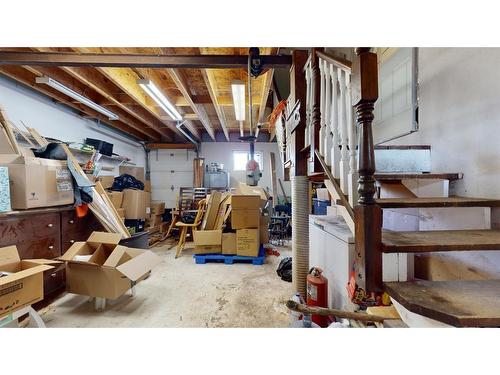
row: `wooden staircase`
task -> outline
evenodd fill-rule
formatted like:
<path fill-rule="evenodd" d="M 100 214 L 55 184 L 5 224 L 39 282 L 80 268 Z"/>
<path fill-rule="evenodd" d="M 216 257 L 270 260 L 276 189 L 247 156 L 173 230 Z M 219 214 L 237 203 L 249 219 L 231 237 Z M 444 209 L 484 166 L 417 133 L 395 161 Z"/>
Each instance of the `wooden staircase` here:
<path fill-rule="evenodd" d="M 411 312 L 454 326 L 500 327 L 500 280 L 448 281 L 434 281 L 418 280 L 402 282 L 382 282 L 382 253 L 424 253 L 449 251 L 500 250 L 500 230 L 495 228 L 476 230 L 450 230 L 399 232 L 382 230 L 382 210 L 405 208 L 448 208 L 451 214 L 454 207 L 500 207 L 500 200 L 463 197 L 436 197 L 426 198 L 412 197 L 375 199 L 376 183 L 401 184 L 406 180 L 443 180 L 454 181 L 463 178 L 462 173 L 376 172 L 372 127 L 374 103 L 378 97 L 377 78 L 377 62 L 374 54 L 365 49 L 358 49 L 356 60 L 351 71 L 340 67 L 333 58 L 320 54 L 319 69 L 311 66 L 309 76 L 312 81 L 307 104 L 309 109 L 308 130 L 310 152 L 308 161 L 310 177 L 317 181 L 324 176 L 327 188 L 350 229 L 355 235 L 355 245 L 358 261 L 356 265 L 356 283 L 368 292 L 386 292 L 396 301 Z M 342 96 L 349 92 L 353 93 L 352 98 L 357 117 L 356 131 L 359 137 L 355 142 L 352 138 L 355 133 L 345 106 L 349 107 L 351 98 Z M 338 80 L 341 94 L 335 93 L 335 85 L 330 84 L 331 66 L 338 74 L 334 73 L 331 77 Z M 338 109 L 339 113 L 333 113 L 330 108 Z M 350 87 L 346 82 L 357 86 Z M 357 170 L 352 169 L 357 164 Z"/>

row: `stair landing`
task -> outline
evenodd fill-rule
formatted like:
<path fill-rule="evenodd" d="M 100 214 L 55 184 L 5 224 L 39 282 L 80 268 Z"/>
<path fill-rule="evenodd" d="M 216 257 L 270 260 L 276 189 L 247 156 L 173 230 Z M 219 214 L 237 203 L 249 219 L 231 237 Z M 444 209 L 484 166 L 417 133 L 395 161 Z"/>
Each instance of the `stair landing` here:
<path fill-rule="evenodd" d="M 454 281 L 428 281 L 421 280 L 408 282 L 391 282 L 385 283 L 385 291 L 398 302 L 410 311 L 447 324 L 459 327 L 500 327 L 500 280 Z"/>
<path fill-rule="evenodd" d="M 455 196 L 453 197 L 442 197 L 422 198 L 414 197 L 392 198 L 382 198 L 376 199 L 376 203 L 383 208 L 413 208 L 442 207 L 500 207 L 500 200 L 481 198 L 472 198 Z"/>
<path fill-rule="evenodd" d="M 488 230 L 455 230 L 433 231 L 402 232 L 382 231 L 382 251 L 386 253 L 409 253 L 428 252 L 451 251 L 482 250 L 500 250 L 500 230 Z"/>

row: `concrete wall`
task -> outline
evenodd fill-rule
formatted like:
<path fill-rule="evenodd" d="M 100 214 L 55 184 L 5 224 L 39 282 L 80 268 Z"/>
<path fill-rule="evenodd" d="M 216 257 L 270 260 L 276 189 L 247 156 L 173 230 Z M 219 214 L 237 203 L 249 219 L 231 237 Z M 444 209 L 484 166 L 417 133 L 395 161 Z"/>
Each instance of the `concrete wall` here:
<path fill-rule="evenodd" d="M 16 125 L 22 129 L 21 120 L 28 126 L 36 129 L 41 135 L 58 139 L 64 141 L 81 142 L 87 137 L 100 139 L 114 144 L 114 152 L 120 155 L 129 157 L 139 166 L 145 166 L 145 154 L 141 146 L 137 142 L 127 140 L 123 135 L 114 135 L 112 130 L 103 126 L 99 127 L 95 121 L 82 118 L 71 109 L 63 105 L 54 103 L 51 99 L 0 75 L 0 104 L 5 110 L 10 120 Z M 112 174 L 112 172 L 104 172 L 101 174 Z"/>
<path fill-rule="evenodd" d="M 431 144 L 431 170 L 436 171 L 464 172 L 464 179 L 451 184 L 450 194 L 474 197 L 500 198 L 500 68 L 500 48 L 419 48 L 419 97 L 420 131 L 391 142 L 389 144 Z M 453 269 L 453 277 L 481 278 L 488 277 L 500 277 L 500 252 L 449 253 L 438 259 L 443 275 L 450 275 L 446 268 Z M 476 270 L 471 275 L 470 268 Z"/>
<path fill-rule="evenodd" d="M 229 171 L 231 186 L 236 187 L 239 182 L 245 182 L 245 171 L 233 171 L 233 151 L 248 151 L 249 147 L 248 143 L 238 142 L 220 142 L 216 143 L 210 142 L 203 142 L 201 145 L 200 157 L 204 157 L 206 165 L 212 162 L 224 163 L 225 169 Z M 260 166 L 262 170 L 262 177 L 259 182 L 259 186 L 266 188 L 271 192 L 272 190 L 270 168 L 270 152 L 274 152 L 276 163 L 276 178 L 283 180 L 282 168 L 280 168 L 281 161 L 279 157 L 277 143 L 261 142 L 255 142 L 255 152 L 262 152 L 263 156 L 263 166 Z M 291 187 L 290 182 L 284 181 L 283 185 L 288 196 L 291 195 Z M 278 195 L 282 196 L 281 191 L 278 186 Z"/>

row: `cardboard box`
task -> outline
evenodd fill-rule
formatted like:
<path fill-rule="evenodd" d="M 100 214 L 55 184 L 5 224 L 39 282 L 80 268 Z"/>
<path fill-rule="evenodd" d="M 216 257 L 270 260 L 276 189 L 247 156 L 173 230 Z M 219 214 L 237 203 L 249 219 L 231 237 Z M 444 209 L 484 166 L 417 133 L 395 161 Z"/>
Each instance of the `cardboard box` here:
<path fill-rule="evenodd" d="M 151 192 L 151 182 L 150 180 L 146 180 L 145 182 L 144 180 L 144 191 L 149 192 Z"/>
<path fill-rule="evenodd" d="M 119 173 L 120 175 L 124 174 L 128 174 L 131 175 L 137 179 L 144 183 L 145 179 L 144 167 L 125 166 L 121 165 L 123 166 L 119 166 Z"/>
<path fill-rule="evenodd" d="M 193 232 L 195 248 L 195 254 L 221 253 L 222 249 L 222 230 L 197 230 Z"/>
<path fill-rule="evenodd" d="M 114 182 L 114 176 L 99 176 L 98 179 L 104 189 L 108 189 L 111 188 Z"/>
<path fill-rule="evenodd" d="M 150 202 L 150 193 L 141 190 L 125 189 L 123 192 L 123 199 L 122 206 L 125 210 L 125 219 L 146 219 L 148 211 Z"/>
<path fill-rule="evenodd" d="M 0 166 L 8 166 L 9 172 L 11 203 L 12 209 L 24 209 L 65 205 L 74 203 L 74 199 L 72 178 L 66 161 L 62 161 L 29 157 L 25 157 L 15 154 L 10 155 L 4 154 L 0 156 Z"/>
<path fill-rule="evenodd" d="M 256 195 L 239 195 L 233 194 L 231 197 L 231 202 L 232 210 L 254 209 L 258 209 L 260 208 L 261 200 L 260 196 Z"/>
<path fill-rule="evenodd" d="M 268 229 L 270 220 L 269 216 L 260 216 L 260 242 L 261 244 L 265 244 L 269 243 L 269 233 Z"/>
<path fill-rule="evenodd" d="M 123 200 L 124 194 L 123 192 L 112 191 L 108 191 L 108 196 L 116 209 L 118 209 L 122 207 Z"/>
<path fill-rule="evenodd" d="M 119 217 L 124 219 L 125 217 L 125 209 L 123 208 L 117 208 L 116 210 L 119 216 Z"/>
<path fill-rule="evenodd" d="M 162 260 L 156 255 L 148 250 L 129 248 L 118 244 L 121 236 L 115 233 L 93 232 L 86 242 L 75 242 L 60 259 L 67 262 L 66 271 L 67 292 L 88 296 L 115 299 L 121 296 L 137 282 L 157 264 Z"/>
<path fill-rule="evenodd" d="M 157 201 L 152 201 L 150 206 L 151 210 L 151 214 L 156 215 L 160 215 L 164 213 L 165 211 L 165 202 Z"/>
<path fill-rule="evenodd" d="M 239 229 L 236 231 L 237 249 L 237 255 L 246 256 L 250 256 L 254 257 L 258 256 L 259 252 L 260 244 L 260 229 Z"/>
<path fill-rule="evenodd" d="M 151 227 L 152 226 L 157 226 L 161 225 L 162 221 L 162 216 L 161 214 L 159 215 L 151 215 L 151 217 L 149 221 Z"/>
<path fill-rule="evenodd" d="M 232 232 L 228 232 L 230 233 L 222 233 L 222 254 L 236 254 L 237 252 L 237 246 L 236 233 Z"/>
<path fill-rule="evenodd" d="M 11 211 L 11 204 L 10 193 L 9 180 L 8 167 L 0 167 L 0 212 L 6 212 Z"/>
<path fill-rule="evenodd" d="M 260 208 L 264 208 L 269 201 L 270 196 L 264 188 L 257 186 L 249 186 L 246 184 L 242 182 L 240 182 L 237 187 L 236 190 L 236 194 L 241 195 L 258 195 L 260 198 Z"/>
<path fill-rule="evenodd" d="M 56 261 L 41 259 L 21 260 L 16 245 L 0 248 L 0 272 L 11 273 L 6 276 L 0 277 L 0 318 L 12 312 L 35 303 L 42 300 L 44 296 L 43 289 L 43 272 L 52 269 L 54 263 L 61 263 Z"/>
<path fill-rule="evenodd" d="M 232 209 L 231 214 L 231 225 L 232 229 L 259 228 L 260 224 L 260 209 L 244 210 L 236 210 Z"/>

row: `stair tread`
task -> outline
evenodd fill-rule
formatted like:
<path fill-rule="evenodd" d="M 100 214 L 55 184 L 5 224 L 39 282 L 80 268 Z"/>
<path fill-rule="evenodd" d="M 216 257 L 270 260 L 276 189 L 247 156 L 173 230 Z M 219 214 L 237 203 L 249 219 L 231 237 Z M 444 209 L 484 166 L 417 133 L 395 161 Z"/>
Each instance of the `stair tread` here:
<path fill-rule="evenodd" d="M 496 327 L 500 326 L 500 280 L 475 280 L 435 281 L 418 280 L 406 282 L 391 282 L 385 283 L 385 291 L 400 304 L 410 311 L 447 324 L 460 327 Z"/>
<path fill-rule="evenodd" d="M 375 172 L 374 177 L 376 180 L 385 181 L 391 181 L 405 179 L 438 179 L 457 180 L 463 177 L 463 173 L 430 173 L 422 172 L 424 173 L 410 172 Z"/>
<path fill-rule="evenodd" d="M 410 253 L 425 252 L 448 251 L 479 250 L 500 250 L 500 230 L 487 230 L 454 230 L 432 231 L 403 232 L 385 231 L 382 232 L 382 251 L 388 253 Z"/>
<path fill-rule="evenodd" d="M 383 208 L 395 208 L 428 207 L 500 207 L 500 200 L 481 198 L 455 197 L 435 197 L 429 198 L 407 197 L 402 198 L 384 198 L 376 199 L 376 202 Z"/>

